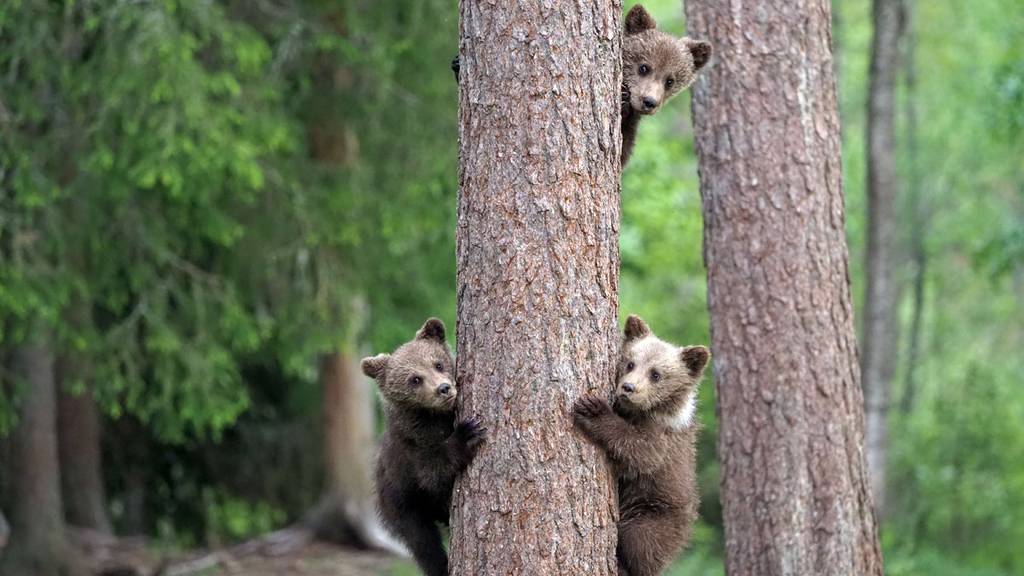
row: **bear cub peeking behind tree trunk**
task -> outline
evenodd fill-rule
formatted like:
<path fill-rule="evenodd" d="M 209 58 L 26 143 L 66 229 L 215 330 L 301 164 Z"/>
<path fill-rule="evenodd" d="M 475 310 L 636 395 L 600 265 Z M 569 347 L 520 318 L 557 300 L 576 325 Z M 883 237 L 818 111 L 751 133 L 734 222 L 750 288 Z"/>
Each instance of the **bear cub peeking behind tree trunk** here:
<path fill-rule="evenodd" d="M 706 66 L 712 56 L 712 47 L 710 43 L 685 37 L 677 38 L 658 30 L 656 22 L 642 5 L 635 5 L 626 16 L 622 46 L 621 124 L 622 142 L 620 161 L 623 168 L 628 161 L 635 144 L 639 122 L 643 117 L 655 114 L 664 103 L 693 84 L 699 71 Z M 459 80 L 460 60 L 458 56 L 450 63 L 457 81 Z"/>
<path fill-rule="evenodd" d="M 669 564 L 689 540 L 697 516 L 698 494 L 696 479 L 696 442 L 699 426 L 696 420 L 697 387 L 710 356 L 708 349 L 702 346 L 676 347 L 657 338 L 638 316 L 630 316 L 626 323 L 618 369 L 614 408 L 603 398 L 593 395 L 583 396 L 574 407 L 575 423 L 589 439 L 605 451 L 615 470 L 618 483 L 620 517 L 619 521 L 617 554 L 620 576 L 656 576 Z"/>
<path fill-rule="evenodd" d="M 394 352 L 363 359 L 361 365 L 363 372 L 377 381 L 385 402 L 386 423 L 376 468 L 376 483 L 380 514 L 385 526 L 408 546 L 417 564 L 427 576 L 448 576 L 448 558 L 443 546 L 438 523 L 448 524 L 451 499 L 455 480 L 471 461 L 486 432 L 477 418 L 455 422 L 457 388 L 454 379 L 453 360 L 445 339 L 445 326 L 440 320 L 431 317 L 418 332 L 414 340 L 403 345 Z"/>

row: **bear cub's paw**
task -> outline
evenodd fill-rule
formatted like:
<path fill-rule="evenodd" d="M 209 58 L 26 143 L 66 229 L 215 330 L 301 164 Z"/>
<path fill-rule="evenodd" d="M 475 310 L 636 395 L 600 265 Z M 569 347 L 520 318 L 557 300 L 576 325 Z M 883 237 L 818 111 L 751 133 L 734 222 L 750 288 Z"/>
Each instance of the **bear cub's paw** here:
<path fill-rule="evenodd" d="M 481 443 L 486 440 L 487 430 L 482 424 L 482 421 L 477 415 L 469 418 L 458 421 L 455 426 L 454 437 L 457 442 L 466 447 L 473 454 Z"/>
<path fill-rule="evenodd" d="M 573 408 L 574 418 L 579 424 L 582 421 L 592 420 L 612 412 L 611 408 L 607 401 L 593 394 L 586 394 L 577 400 Z"/>

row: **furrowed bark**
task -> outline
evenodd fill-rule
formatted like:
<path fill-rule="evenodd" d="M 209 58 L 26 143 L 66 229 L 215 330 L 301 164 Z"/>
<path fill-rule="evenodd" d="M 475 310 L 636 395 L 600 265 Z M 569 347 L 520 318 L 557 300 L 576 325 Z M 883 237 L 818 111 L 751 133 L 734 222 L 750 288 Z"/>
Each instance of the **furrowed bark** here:
<path fill-rule="evenodd" d="M 705 230 L 704 244 L 720 432 L 721 488 L 726 535 L 726 571 L 730 576 L 881 575 L 881 557 L 864 456 L 862 400 L 850 293 L 841 178 L 840 135 L 831 47 L 830 6 L 827 0 L 761 0 L 747 4 L 689 0 L 686 12 L 691 35 L 711 40 L 718 59 L 695 86 L 693 104 Z"/>
<path fill-rule="evenodd" d="M 619 122 L 621 2 L 613 1 L 567 2 L 462 0 L 461 7 L 460 166 L 457 236 L 458 287 L 457 366 L 462 416 L 481 415 L 490 437 L 456 486 L 452 512 L 451 571 L 452 575 L 615 575 L 616 506 L 613 479 L 603 456 L 573 428 L 570 407 L 586 390 L 609 391 L 613 377 L 617 336 L 620 127 Z"/>

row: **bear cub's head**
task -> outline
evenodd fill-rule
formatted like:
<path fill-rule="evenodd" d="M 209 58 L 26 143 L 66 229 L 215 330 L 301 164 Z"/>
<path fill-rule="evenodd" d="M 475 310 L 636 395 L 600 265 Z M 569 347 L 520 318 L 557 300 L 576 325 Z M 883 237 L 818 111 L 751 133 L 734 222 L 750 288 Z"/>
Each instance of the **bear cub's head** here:
<path fill-rule="evenodd" d="M 663 418 L 671 427 L 679 429 L 688 427 L 692 422 L 695 413 L 697 387 L 710 357 L 710 351 L 704 346 L 677 347 L 655 337 L 645 322 L 637 316 L 632 315 L 627 319 L 618 369 L 615 397 L 616 409 L 627 414 L 645 414 Z"/>
<path fill-rule="evenodd" d="M 642 114 L 654 114 L 666 101 L 691 85 L 696 78 L 697 72 L 703 68 L 711 58 L 712 48 L 708 42 L 674 37 L 656 29 L 656 22 L 641 5 L 636 5 L 628 13 L 625 22 L 625 34 L 623 40 L 623 79 L 631 108 Z"/>
<path fill-rule="evenodd" d="M 395 406 L 416 409 L 426 409 L 439 412 L 450 412 L 454 410 L 457 393 L 454 378 L 454 363 L 445 339 L 445 327 L 442 321 L 436 318 L 430 318 L 421 327 L 413 340 L 402 345 L 391 354 L 382 354 L 362 359 L 361 366 L 363 373 L 372 378 L 376 379 L 385 400 Z"/>

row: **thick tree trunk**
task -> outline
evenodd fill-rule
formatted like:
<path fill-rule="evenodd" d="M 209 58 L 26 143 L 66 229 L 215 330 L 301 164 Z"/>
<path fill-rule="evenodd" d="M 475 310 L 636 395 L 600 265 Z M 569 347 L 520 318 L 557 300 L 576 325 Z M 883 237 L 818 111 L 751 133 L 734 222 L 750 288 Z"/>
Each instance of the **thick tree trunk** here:
<path fill-rule="evenodd" d="M 34 343 L 22 343 L 11 348 L 11 373 L 24 384 L 18 423 L 11 436 L 11 538 L 0 565 L 0 574 L 7 576 L 31 575 L 36 576 L 58 575 L 67 567 L 70 548 L 66 540 L 61 497 L 56 423 L 57 409 L 53 350 L 49 341 Z"/>
<path fill-rule="evenodd" d="M 867 126 L 868 179 L 867 184 L 867 231 L 865 313 L 863 318 L 861 362 L 865 403 L 867 460 L 876 509 L 884 515 L 888 428 L 887 423 L 891 383 L 895 367 L 897 344 L 897 323 L 896 310 L 898 290 L 894 267 L 896 174 L 894 111 L 895 107 L 895 76 L 899 64 L 900 0 L 874 0 L 873 7 L 874 32 L 869 83 Z"/>
<path fill-rule="evenodd" d="M 107 514 L 105 494 L 102 475 L 101 432 L 100 416 L 92 394 L 88 390 L 76 395 L 65 389 L 65 385 L 75 379 L 90 380 L 88 367 L 78 355 L 61 355 L 57 364 L 58 389 L 58 441 L 63 502 L 65 507 L 66 520 L 70 524 L 107 533 L 111 532 L 110 520 Z"/>
<path fill-rule="evenodd" d="M 358 359 L 348 350 L 325 354 L 321 357 L 319 370 L 323 394 L 325 490 L 319 506 L 308 516 L 307 523 L 319 538 L 333 542 L 397 552 L 403 552 L 402 548 L 383 528 L 377 516 L 375 497 L 372 481 L 374 456 L 376 451 L 372 382 L 362 376 Z"/>
<path fill-rule="evenodd" d="M 457 367 L 462 416 L 480 415 L 489 431 L 489 439 L 456 486 L 452 515 L 452 575 L 606 575 L 615 573 L 615 486 L 605 459 L 573 427 L 569 408 L 584 391 L 609 391 L 616 366 L 620 148 L 620 2 L 461 1 L 460 172 L 457 235 L 458 292 Z"/>
<path fill-rule="evenodd" d="M 693 103 L 705 227 L 705 245 L 714 364 L 720 426 L 721 489 L 726 535 L 726 569 L 729 576 L 881 575 L 882 563 L 863 450 L 863 413 L 849 283 L 841 178 L 840 131 L 830 44 L 830 8 L 828 0 L 770 0 L 741 4 L 691 0 L 685 6 L 693 36 L 709 38 L 721 57 L 695 87 Z"/>

